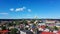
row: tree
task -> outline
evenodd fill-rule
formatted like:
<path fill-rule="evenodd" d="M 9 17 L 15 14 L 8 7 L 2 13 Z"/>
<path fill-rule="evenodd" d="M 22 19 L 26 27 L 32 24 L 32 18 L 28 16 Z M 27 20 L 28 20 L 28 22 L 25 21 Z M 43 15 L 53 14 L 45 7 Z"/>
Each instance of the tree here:
<path fill-rule="evenodd" d="M 46 28 L 50 29 L 49 28 L 51 27 L 46 26 Z"/>
<path fill-rule="evenodd" d="M 2 26 L 2 28 L 1 26 L 2 30 L 6 30 L 6 26 Z"/>
<path fill-rule="evenodd" d="M 19 29 L 13 28 L 12 27 L 10 34 L 16 34 L 18 30 Z"/>
<path fill-rule="evenodd" d="M 12 26 L 14 24 L 12 23 L 8 23 L 8 26 Z"/>
<path fill-rule="evenodd" d="M 55 25 L 54 28 L 55 30 L 59 30 L 58 29 Z"/>
<path fill-rule="evenodd" d="M 23 24 L 27 25 L 27 21 L 25 20 L 23 20 Z"/>
<path fill-rule="evenodd" d="M 35 22 L 35 18 L 34 20 L 31 20 L 31 23 L 34 23 Z"/>
<path fill-rule="evenodd" d="M 16 26 L 17 25 L 20 25 L 20 22 L 19 21 L 15 21 Z"/>

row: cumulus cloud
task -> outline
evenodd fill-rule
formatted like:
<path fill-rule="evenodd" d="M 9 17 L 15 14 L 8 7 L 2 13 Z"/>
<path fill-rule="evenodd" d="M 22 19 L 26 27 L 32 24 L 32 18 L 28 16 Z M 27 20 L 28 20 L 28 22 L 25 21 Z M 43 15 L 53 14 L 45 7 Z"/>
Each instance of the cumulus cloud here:
<path fill-rule="evenodd" d="M 28 9 L 28 12 L 31 12 L 31 9 Z"/>
<path fill-rule="evenodd" d="M 0 13 L 0 14 L 4 15 L 9 13 Z"/>
<path fill-rule="evenodd" d="M 23 7 L 17 8 L 16 9 L 12 8 L 11 7 L 10 11 L 16 11 L 17 12 L 27 10 L 25 11 L 31 12 L 31 9 L 27 9 L 24 5 Z"/>
<path fill-rule="evenodd" d="M 15 12 L 16 11 L 23 11 L 27 8 L 25 7 L 21 7 L 23 8 L 16 8 Z"/>
<path fill-rule="evenodd" d="M 16 11 L 23 11 L 25 9 L 21 8 L 16 8 L 15 12 Z"/>
<path fill-rule="evenodd" d="M 27 8 L 23 6 L 22 8 L 25 9 Z"/>
<path fill-rule="evenodd" d="M 14 11 L 14 8 L 11 8 L 10 11 Z"/>

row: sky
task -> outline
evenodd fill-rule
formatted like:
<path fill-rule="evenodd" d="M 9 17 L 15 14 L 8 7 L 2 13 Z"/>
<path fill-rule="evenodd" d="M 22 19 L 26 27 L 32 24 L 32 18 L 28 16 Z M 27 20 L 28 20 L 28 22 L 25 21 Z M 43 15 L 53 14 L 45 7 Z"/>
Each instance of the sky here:
<path fill-rule="evenodd" d="M 55 18 L 55 19 L 59 18 L 60 20 L 60 0 L 0 0 L 0 19 L 16 19 L 29 18 Z"/>

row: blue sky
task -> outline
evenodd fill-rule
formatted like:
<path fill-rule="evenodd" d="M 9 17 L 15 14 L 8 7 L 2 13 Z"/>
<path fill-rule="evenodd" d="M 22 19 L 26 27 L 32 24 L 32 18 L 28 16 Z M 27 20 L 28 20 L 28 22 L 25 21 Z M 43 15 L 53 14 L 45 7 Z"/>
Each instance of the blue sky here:
<path fill-rule="evenodd" d="M 60 18 L 60 0 L 0 0 L 0 19 L 14 19 L 27 18 L 37 18 L 35 17 L 40 18 Z"/>

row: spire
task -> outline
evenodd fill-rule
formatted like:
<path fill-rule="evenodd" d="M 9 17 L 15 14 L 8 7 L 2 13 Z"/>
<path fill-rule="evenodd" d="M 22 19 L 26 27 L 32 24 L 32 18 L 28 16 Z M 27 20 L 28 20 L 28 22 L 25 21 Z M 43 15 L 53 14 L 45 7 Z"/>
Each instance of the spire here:
<path fill-rule="evenodd" d="M 37 16 L 33 17 L 36 19 L 39 17 Z"/>

